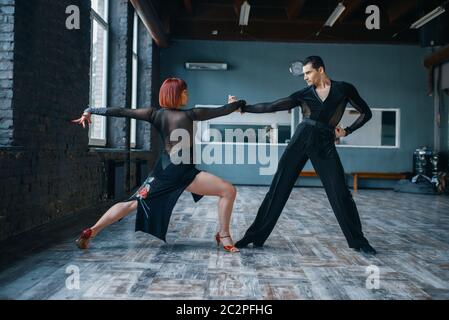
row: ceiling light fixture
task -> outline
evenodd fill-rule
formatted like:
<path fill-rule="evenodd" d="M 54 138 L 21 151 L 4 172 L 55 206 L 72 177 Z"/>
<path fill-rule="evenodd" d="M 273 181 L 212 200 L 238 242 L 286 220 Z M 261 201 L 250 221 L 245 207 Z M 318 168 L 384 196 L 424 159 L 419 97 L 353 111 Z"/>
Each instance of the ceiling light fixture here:
<path fill-rule="evenodd" d="M 334 24 L 345 10 L 346 8 L 343 4 L 343 2 L 340 2 L 329 17 L 325 23 L 324 26 L 332 27 Z"/>
<path fill-rule="evenodd" d="M 432 11 L 427 14 L 416 21 L 410 26 L 410 29 L 418 29 L 429 22 L 445 12 L 445 8 L 443 6 L 439 6 Z"/>
<path fill-rule="evenodd" d="M 251 6 L 249 5 L 247 1 L 244 1 L 242 5 L 241 5 L 239 21 L 239 25 L 242 26 L 246 26 L 248 25 L 250 10 Z"/>

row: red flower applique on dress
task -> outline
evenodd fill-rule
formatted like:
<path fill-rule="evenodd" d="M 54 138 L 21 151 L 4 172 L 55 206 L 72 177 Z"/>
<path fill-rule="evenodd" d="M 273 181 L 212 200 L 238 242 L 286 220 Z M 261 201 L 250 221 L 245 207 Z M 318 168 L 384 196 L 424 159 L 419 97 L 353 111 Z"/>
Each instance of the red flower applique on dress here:
<path fill-rule="evenodd" d="M 141 188 L 138 192 L 138 193 L 140 196 L 140 197 L 144 199 L 147 198 L 148 194 L 148 190 L 149 191 L 146 187 Z"/>

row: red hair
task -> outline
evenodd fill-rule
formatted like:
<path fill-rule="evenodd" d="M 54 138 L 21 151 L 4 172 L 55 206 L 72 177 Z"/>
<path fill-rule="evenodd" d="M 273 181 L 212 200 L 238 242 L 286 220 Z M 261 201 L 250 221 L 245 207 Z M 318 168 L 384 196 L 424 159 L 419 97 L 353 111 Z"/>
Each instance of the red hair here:
<path fill-rule="evenodd" d="M 168 108 L 178 108 L 181 104 L 181 95 L 183 91 L 187 89 L 187 85 L 185 81 L 181 79 L 177 78 L 167 78 L 163 83 L 160 89 L 159 94 L 159 103 L 161 107 Z"/>

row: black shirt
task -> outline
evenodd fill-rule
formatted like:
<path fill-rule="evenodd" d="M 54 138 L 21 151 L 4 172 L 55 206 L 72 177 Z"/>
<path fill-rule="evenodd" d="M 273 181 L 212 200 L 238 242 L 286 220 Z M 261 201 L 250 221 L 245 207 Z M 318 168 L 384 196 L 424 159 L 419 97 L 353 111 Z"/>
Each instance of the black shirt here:
<path fill-rule="evenodd" d="M 324 123 L 332 127 L 336 127 L 342 118 L 344 111 L 348 102 L 361 114 L 350 126 L 345 128 L 348 135 L 365 124 L 372 116 L 371 111 L 366 102 L 362 99 L 353 85 L 346 82 L 335 81 L 331 80 L 331 86 L 328 97 L 323 102 L 317 93 L 314 86 L 309 86 L 292 94 L 288 97 L 284 98 L 268 103 L 260 103 L 252 105 L 247 105 L 242 108 L 242 112 L 259 113 L 273 112 L 292 109 L 297 106 L 301 106 L 303 117 Z"/>

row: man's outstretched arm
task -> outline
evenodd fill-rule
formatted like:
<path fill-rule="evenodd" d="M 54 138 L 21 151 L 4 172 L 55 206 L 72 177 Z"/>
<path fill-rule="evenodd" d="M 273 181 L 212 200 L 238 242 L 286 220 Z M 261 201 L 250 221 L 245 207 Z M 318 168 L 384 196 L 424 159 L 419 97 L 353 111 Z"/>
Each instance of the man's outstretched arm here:
<path fill-rule="evenodd" d="M 256 113 L 265 113 L 281 111 L 285 110 L 289 110 L 297 106 L 298 104 L 297 100 L 296 100 L 291 97 L 287 97 L 285 98 L 279 99 L 275 101 L 266 103 L 260 103 L 251 105 L 247 105 L 241 108 L 242 113 L 243 112 Z"/>

